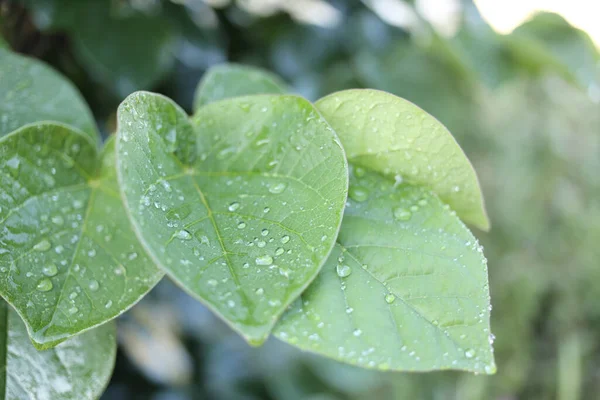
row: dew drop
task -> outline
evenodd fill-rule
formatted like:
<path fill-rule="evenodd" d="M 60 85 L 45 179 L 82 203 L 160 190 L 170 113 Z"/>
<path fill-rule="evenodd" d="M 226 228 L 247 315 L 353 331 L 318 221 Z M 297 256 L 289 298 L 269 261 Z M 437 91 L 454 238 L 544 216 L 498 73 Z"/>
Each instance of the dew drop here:
<path fill-rule="evenodd" d="M 391 304 L 395 301 L 396 297 L 394 294 L 389 293 L 389 294 L 386 295 L 385 298 L 386 303 Z"/>
<path fill-rule="evenodd" d="M 269 192 L 275 194 L 279 194 L 283 192 L 286 188 L 288 186 L 284 183 L 277 183 L 269 186 Z"/>
<path fill-rule="evenodd" d="M 264 255 L 256 258 L 255 261 L 257 265 L 271 265 L 273 262 L 273 258 L 269 255 Z"/>
<path fill-rule="evenodd" d="M 495 365 L 486 365 L 484 369 L 487 374 L 495 374 L 497 370 Z"/>
<path fill-rule="evenodd" d="M 281 241 L 282 244 L 285 244 L 289 242 L 290 241 L 290 237 L 286 235 L 282 237 L 280 241 Z"/>
<path fill-rule="evenodd" d="M 239 229 L 244 229 L 246 227 L 246 223 L 244 222 L 240 222 L 240 224 L 239 222 L 237 226 L 238 228 Z"/>
<path fill-rule="evenodd" d="M 43 292 L 47 292 L 51 290 L 52 290 L 53 286 L 52 282 L 48 279 L 46 278 L 39 281 L 36 287 L 37 290 Z"/>
<path fill-rule="evenodd" d="M 410 211 L 406 209 L 401 207 L 398 207 L 393 209 L 393 214 L 395 219 L 401 221 L 406 221 L 410 219 L 412 215 Z"/>
<path fill-rule="evenodd" d="M 268 229 L 264 229 L 261 231 L 261 235 L 263 236 L 267 236 L 269 234 L 269 230 Z"/>
<path fill-rule="evenodd" d="M 357 329 L 353 331 L 353 335 L 356 337 L 358 337 L 362 335 L 362 331 L 359 329 Z"/>
<path fill-rule="evenodd" d="M 472 349 L 467 349 L 465 352 L 465 357 L 470 359 L 474 357 L 475 355 L 475 351 Z"/>
<path fill-rule="evenodd" d="M 369 193 L 367 189 L 359 186 L 352 186 L 349 191 L 349 197 L 353 200 L 358 202 L 362 202 L 368 199 Z"/>
<path fill-rule="evenodd" d="M 280 255 L 284 253 L 284 249 L 280 247 L 281 248 L 277 248 L 275 252 L 275 255 L 279 256 Z"/>
<path fill-rule="evenodd" d="M 47 276 L 52 277 L 56 275 L 58 271 L 58 269 L 56 265 L 54 264 L 49 264 L 45 266 L 44 266 L 42 270 L 42 273 Z"/>
<path fill-rule="evenodd" d="M 208 285 L 214 287 L 216 287 L 218 283 L 217 280 L 213 279 L 209 279 L 207 282 Z"/>
<path fill-rule="evenodd" d="M 95 291 L 99 289 L 99 283 L 95 280 L 91 280 L 88 285 L 88 286 L 91 291 Z"/>
<path fill-rule="evenodd" d="M 46 239 L 44 239 L 42 240 L 33 246 L 33 248 L 35 251 L 44 252 L 50 249 L 51 247 L 51 243 Z"/>
<path fill-rule="evenodd" d="M 233 212 L 240 208 L 240 204 L 237 202 L 233 202 L 228 206 L 228 210 L 231 212 Z"/>
<path fill-rule="evenodd" d="M 265 207 L 263 210 L 263 211 L 265 214 L 269 212 L 270 211 L 270 207 Z"/>
<path fill-rule="evenodd" d="M 75 209 L 81 209 L 83 206 L 83 202 L 80 200 L 76 200 L 78 199 L 74 200 L 72 204 Z"/>
<path fill-rule="evenodd" d="M 51 221 L 55 224 L 61 226 L 64 224 L 64 220 L 62 216 L 55 216 L 51 218 Z"/>
<path fill-rule="evenodd" d="M 338 264 L 336 267 L 336 271 L 338 276 L 341 277 L 348 277 L 352 272 L 351 266 Z"/>
<path fill-rule="evenodd" d="M 105 308 L 108 309 L 112 306 L 113 303 L 112 300 L 110 300 L 105 304 Z"/>
<path fill-rule="evenodd" d="M 257 288 L 255 291 L 256 294 L 260 296 L 262 296 L 264 293 L 264 289 L 262 288 Z"/>
<path fill-rule="evenodd" d="M 73 314 L 74 314 L 78 312 L 78 308 L 74 306 L 72 307 L 67 311 L 72 315 Z"/>
<path fill-rule="evenodd" d="M 192 238 L 192 236 L 190 232 L 186 230 L 181 230 L 177 232 L 176 236 L 178 239 L 185 240 L 191 240 Z"/>

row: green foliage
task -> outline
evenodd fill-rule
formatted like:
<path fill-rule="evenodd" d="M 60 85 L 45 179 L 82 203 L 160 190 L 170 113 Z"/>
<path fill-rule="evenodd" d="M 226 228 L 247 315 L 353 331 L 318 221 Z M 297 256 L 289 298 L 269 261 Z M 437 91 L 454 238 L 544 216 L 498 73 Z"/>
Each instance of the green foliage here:
<path fill-rule="evenodd" d="M 4 399 L 86 399 L 92 400 L 99 397 L 111 375 L 116 353 L 116 335 L 114 323 L 106 324 L 99 328 L 76 337 L 50 350 L 38 351 L 30 342 L 25 327 L 17 314 L 2 300 L 0 306 L 0 348 L 2 377 L 0 375 L 0 396 Z"/>
<path fill-rule="evenodd" d="M 75 54 L 92 78 L 101 85 L 107 87 L 117 96 L 124 97 L 133 91 L 153 85 L 171 68 L 174 62 L 173 54 L 176 43 L 175 31 L 169 22 L 163 18 L 153 16 L 130 10 L 113 7 L 110 0 L 91 1 L 65 0 L 33 0 L 32 2 L 35 17 L 45 30 L 55 32 L 68 32 L 73 34 L 73 45 Z"/>
<path fill-rule="evenodd" d="M 204 301 L 253 344 L 260 344 L 266 339 L 277 318 L 315 277 L 335 242 L 347 193 L 347 165 L 342 148 L 334 133 L 308 101 L 292 96 L 256 96 L 223 101 L 201 108 L 189 123 L 185 114 L 174 103 L 157 95 L 138 93 L 130 96 L 119 109 L 118 161 L 121 189 L 137 232 L 155 261 L 191 294 Z"/>
<path fill-rule="evenodd" d="M 259 69 L 240 65 L 229 65 L 225 66 L 217 66 L 209 70 L 204 76 L 197 88 L 194 103 L 194 109 L 197 110 L 203 105 L 226 98 L 256 94 L 282 94 L 286 92 L 285 85 L 277 76 L 268 73 Z"/>
<path fill-rule="evenodd" d="M 370 90 L 350 90 L 332 94 L 320 100 L 315 104 L 338 134 L 346 152 L 349 162 L 375 171 L 394 179 L 428 187 L 450 206 L 466 221 L 485 230 L 490 228 L 475 172 L 465 155 L 445 127 L 424 111 L 407 101 L 387 93 Z"/>
<path fill-rule="evenodd" d="M 33 122 L 51 120 L 64 123 L 78 129 L 88 135 L 94 142 L 98 140 L 98 135 L 94 120 L 90 111 L 82 98 L 73 85 L 47 66 L 35 60 L 18 55 L 6 50 L 0 49 L 0 113 L 2 117 L 0 121 L 0 137 L 5 135 L 20 127 Z"/>
<path fill-rule="evenodd" d="M 133 306 L 166 274 L 193 297 L 199 299 L 253 345 L 261 345 L 271 333 L 298 347 L 363 367 L 394 371 L 456 369 L 488 374 L 495 373 L 489 326 L 489 297 L 486 260 L 477 241 L 459 218 L 483 229 L 490 228 L 476 176 L 468 160 L 445 127 L 427 113 L 399 97 L 372 90 L 342 91 L 319 100 L 315 106 L 301 97 L 283 94 L 287 90 L 278 78 L 260 70 L 237 66 L 221 66 L 208 73 L 196 91 L 196 112 L 190 119 L 176 103 L 161 95 L 141 91 L 128 96 L 118 109 L 116 139 L 109 139 L 98 154 L 94 124 L 64 115 L 65 106 L 85 107 L 75 91 L 58 76 L 28 60 L 7 54 L 7 74 L 23 76 L 10 89 L 1 117 L 12 118 L 12 97 L 20 100 L 18 118 L 8 126 L 1 142 L 0 216 L 2 221 L 0 261 L 0 294 L 20 315 L 35 346 L 42 349 L 71 345 L 109 326 L 104 324 Z M 60 93 L 57 112 L 46 106 L 55 100 L 47 86 Z M 101 363 L 89 358 L 96 375 L 114 360 Z M 128 91 L 135 86 L 127 84 L 118 90 Z M 102 324 L 97 330 L 69 339 Z M 107 342 L 114 346 L 114 336 L 107 336 Z M 77 21 L 76 7 L 70 20 Z"/>
<path fill-rule="evenodd" d="M 486 262 L 477 241 L 451 210 L 429 191 L 409 184 L 399 184 L 374 172 L 356 166 L 351 175 L 349 200 L 336 246 L 317 279 L 284 316 L 275 331 L 277 337 L 301 348 L 360 366 L 382 369 L 422 371 L 441 369 L 461 369 L 484 373 L 495 372 L 489 337 L 489 301 Z"/>

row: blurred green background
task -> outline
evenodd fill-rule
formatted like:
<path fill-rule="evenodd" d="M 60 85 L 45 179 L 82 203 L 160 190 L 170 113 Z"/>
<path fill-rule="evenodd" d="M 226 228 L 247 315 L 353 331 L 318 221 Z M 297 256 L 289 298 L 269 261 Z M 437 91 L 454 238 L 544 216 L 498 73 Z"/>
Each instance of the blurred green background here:
<path fill-rule="evenodd" d="M 131 91 L 143 89 L 164 93 L 190 111 L 197 82 L 209 66 L 228 61 L 264 67 L 282 76 L 296 92 L 312 100 L 336 90 L 361 87 L 382 89 L 411 100 L 441 120 L 451 130 L 474 164 L 482 185 L 492 223 L 491 233 L 477 232 L 488 256 L 493 309 L 492 318 L 498 374 L 488 377 L 452 372 L 421 374 L 383 373 L 358 369 L 296 350 L 272 339 L 262 348 L 251 348 L 201 305 L 164 280 L 144 301 L 120 319 L 118 358 L 114 376 L 103 398 L 168 400 L 201 399 L 282 399 L 287 400 L 382 399 L 600 399 L 600 53 L 589 37 L 556 14 L 539 14 L 508 35 L 496 34 L 469 0 L 463 0 L 450 16 L 457 24 L 457 32 L 442 35 L 409 1 L 387 0 L 401 5 L 397 15 L 384 13 L 375 0 L 286 0 L 186 0 L 0 0 L 0 28 L 5 42 L 16 51 L 45 60 L 74 82 L 87 99 L 105 136 L 114 129 L 116 105 Z M 598 9 L 590 0 L 590 13 Z"/>

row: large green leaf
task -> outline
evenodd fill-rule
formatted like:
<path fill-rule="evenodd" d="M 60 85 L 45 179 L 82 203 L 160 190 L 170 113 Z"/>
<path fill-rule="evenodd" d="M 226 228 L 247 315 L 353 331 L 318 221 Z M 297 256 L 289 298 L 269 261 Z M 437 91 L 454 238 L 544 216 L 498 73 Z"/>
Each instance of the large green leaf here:
<path fill-rule="evenodd" d="M 41 121 L 55 121 L 65 123 L 79 129 L 87 134 L 95 142 L 99 140 L 93 117 L 83 99 L 72 84 L 52 69 L 41 62 L 0 49 L 0 137 L 26 124 Z"/>
<path fill-rule="evenodd" d="M 99 166 L 96 147 L 89 137 L 65 126 L 52 123 L 38 123 L 26 126 L 3 137 L 0 142 L 0 294 L 12 305 L 25 321 L 32 340 L 40 348 L 49 347 L 71 336 L 101 324 L 119 315 L 140 299 L 163 275 L 145 254 L 131 229 L 118 192 L 114 166 L 114 141 L 108 141 Z"/>
<path fill-rule="evenodd" d="M 232 64 L 226 64 L 213 67 L 206 72 L 197 88 L 194 103 L 194 109 L 197 110 L 202 106 L 215 101 L 233 97 L 258 94 L 283 94 L 287 92 L 286 84 L 277 76 L 257 68 Z"/>
<path fill-rule="evenodd" d="M 135 90 L 148 89 L 155 85 L 170 69 L 174 65 L 177 40 L 177 34 L 167 18 L 154 14 L 150 11 L 146 13 L 136 12 L 112 0 L 81 1 L 77 0 L 25 0 L 39 28 L 46 31 L 69 33 L 75 56 L 94 80 L 108 88 L 116 95 L 123 98 Z"/>
<path fill-rule="evenodd" d="M 134 93 L 120 106 L 118 118 L 117 165 L 121 190 L 138 236 L 156 262 L 187 291 L 204 302 L 254 345 L 264 341 L 278 317 L 315 277 L 335 242 L 347 193 L 347 164 L 342 148 L 335 134 L 310 103 L 295 96 L 261 95 L 224 100 L 202 107 L 189 123 L 184 112 L 169 99 L 149 93 Z"/>
<path fill-rule="evenodd" d="M 486 262 L 478 242 L 453 211 L 428 190 L 407 184 L 400 184 L 377 173 L 356 166 L 350 179 L 350 194 L 337 244 L 318 277 L 283 316 L 273 332 L 277 337 L 295 346 L 359 366 L 382 369 L 423 371 L 437 369 L 460 369 L 492 374 L 495 370 L 490 342 L 489 315 L 490 306 Z"/>
<path fill-rule="evenodd" d="M 109 380 L 113 369 L 116 353 L 116 338 L 115 325 L 111 323 L 77 337 L 71 339 L 50 350 L 38 351 L 30 342 L 25 327 L 19 317 L 5 302 L 0 300 L 0 369 L 3 373 L 0 377 L 0 399 L 36 399 L 69 400 L 98 399 Z"/>
<path fill-rule="evenodd" d="M 339 136 L 342 142 L 349 161 L 360 166 L 366 166 L 385 175 L 414 184 L 428 187 L 455 210 L 463 220 L 485 230 L 489 229 L 489 222 L 484 208 L 483 199 L 475 172 L 462 150 L 445 127 L 429 114 L 406 100 L 384 92 L 368 90 L 348 90 L 332 94 L 318 101 L 317 107 Z"/>

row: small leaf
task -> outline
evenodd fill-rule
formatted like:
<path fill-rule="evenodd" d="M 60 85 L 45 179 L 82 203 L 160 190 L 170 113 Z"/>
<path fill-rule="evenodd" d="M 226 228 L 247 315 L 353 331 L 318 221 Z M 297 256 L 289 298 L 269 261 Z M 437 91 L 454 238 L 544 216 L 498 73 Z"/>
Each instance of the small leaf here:
<path fill-rule="evenodd" d="M 428 187 L 455 210 L 463 220 L 485 230 L 489 229 L 489 223 L 483 203 L 483 199 L 475 172 L 462 150 L 444 126 L 424 111 L 406 100 L 384 92 L 368 90 L 348 90 L 332 94 L 318 101 L 315 105 L 339 136 L 350 162 L 407 182 Z"/>
<path fill-rule="evenodd" d="M 226 64 L 213 67 L 206 72 L 197 88 L 194 103 L 194 110 L 198 110 L 201 107 L 207 104 L 224 99 L 241 96 L 259 94 L 284 94 L 288 92 L 285 83 L 277 76 L 261 69 L 246 66 L 231 64 Z"/>
<path fill-rule="evenodd" d="M 5 302 L 0 300 L 0 369 L 4 372 L 0 377 L 0 392 L 3 399 L 40 399 L 65 400 L 96 399 L 101 395 L 111 376 L 116 357 L 116 338 L 115 325 L 111 323 L 69 340 L 50 350 L 38 351 L 30 342 L 25 327 L 17 314 Z"/>
<path fill-rule="evenodd" d="M 231 99 L 202 107 L 189 123 L 184 112 L 171 101 L 159 95 L 135 92 L 119 107 L 118 120 L 117 161 L 120 186 L 138 236 L 158 264 L 187 291 L 204 302 L 252 344 L 259 344 L 264 341 L 278 317 L 315 277 L 335 242 L 347 193 L 347 165 L 342 148 L 334 133 L 309 102 L 298 97 L 265 95 Z"/>
<path fill-rule="evenodd" d="M 376 173 L 356 167 L 350 181 L 350 194 L 337 244 L 318 277 L 283 316 L 273 332 L 277 337 L 298 347 L 358 366 L 381 369 L 421 371 L 437 369 L 459 369 L 492 374 L 495 370 L 490 341 L 489 311 L 490 307 L 486 261 L 476 240 L 455 214 L 428 190 L 407 184 L 399 184 Z"/>
<path fill-rule="evenodd" d="M 119 315 L 134 304 L 160 280 L 162 274 L 145 254 L 131 230 L 116 184 L 114 153 L 114 141 L 108 141 L 102 157 L 102 165 L 98 166 L 96 148 L 88 136 L 61 125 L 50 123 L 39 123 L 26 126 L 4 137 L 0 141 L 0 293 L 22 316 L 32 339 L 38 348 L 48 348 L 69 337 L 101 324 Z"/>
<path fill-rule="evenodd" d="M 73 85 L 63 77 L 46 65 L 38 61 L 0 49 L 0 137 L 27 124 L 40 121 L 53 121 L 65 123 L 84 132 L 96 143 L 99 139 L 92 114 L 81 96 Z"/>

